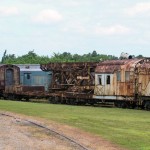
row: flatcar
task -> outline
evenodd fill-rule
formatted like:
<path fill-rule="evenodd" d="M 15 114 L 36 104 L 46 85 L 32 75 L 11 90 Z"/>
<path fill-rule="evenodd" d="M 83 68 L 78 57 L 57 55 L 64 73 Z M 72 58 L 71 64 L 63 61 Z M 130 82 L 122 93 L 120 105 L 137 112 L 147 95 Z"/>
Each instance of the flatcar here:
<path fill-rule="evenodd" d="M 49 87 L 49 101 L 52 103 L 57 103 L 76 104 L 84 104 L 88 102 L 89 103 L 94 103 L 93 97 L 95 84 L 95 68 L 97 64 L 98 63 L 92 62 L 76 62 L 74 63 L 55 63 L 41 64 L 41 68 L 43 71 L 47 71 L 51 70 L 53 72 L 52 77 L 52 81 Z"/>

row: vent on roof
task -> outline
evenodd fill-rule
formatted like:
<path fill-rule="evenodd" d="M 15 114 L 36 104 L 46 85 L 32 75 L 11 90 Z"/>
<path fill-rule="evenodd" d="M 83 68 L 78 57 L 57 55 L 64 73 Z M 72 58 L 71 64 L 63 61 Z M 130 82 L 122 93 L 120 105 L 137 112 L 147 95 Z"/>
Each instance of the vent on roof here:
<path fill-rule="evenodd" d="M 31 67 L 29 66 L 25 66 L 26 69 L 29 69 Z"/>
<path fill-rule="evenodd" d="M 132 59 L 133 57 L 134 56 L 130 55 L 127 53 L 122 52 L 120 56 L 121 61 L 123 59 Z"/>

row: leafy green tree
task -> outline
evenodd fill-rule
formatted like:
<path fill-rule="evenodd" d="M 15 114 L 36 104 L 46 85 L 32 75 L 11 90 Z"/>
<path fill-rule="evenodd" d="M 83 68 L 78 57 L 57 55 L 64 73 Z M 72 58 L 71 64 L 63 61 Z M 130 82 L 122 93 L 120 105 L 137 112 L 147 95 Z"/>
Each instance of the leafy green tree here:
<path fill-rule="evenodd" d="M 143 55 L 139 55 L 135 58 L 143 58 Z"/>
<path fill-rule="evenodd" d="M 93 56 L 91 57 L 96 57 L 98 55 L 96 51 L 94 50 L 91 55 Z"/>
<path fill-rule="evenodd" d="M 4 62 L 6 58 L 6 56 L 7 50 L 5 50 L 1 60 L 1 63 L 5 63 Z"/>
<path fill-rule="evenodd" d="M 81 55 L 77 54 L 72 54 L 68 52 L 58 53 L 52 53 L 54 54 L 50 57 L 46 56 L 40 56 L 35 53 L 33 49 L 31 52 L 30 50 L 27 54 L 20 56 L 17 57 L 13 54 L 6 55 L 6 50 L 5 52 L 2 59 L 2 62 L 6 64 L 42 64 L 50 62 L 97 62 L 101 61 L 115 59 L 119 59 L 115 56 L 111 55 L 98 54 L 95 50 L 91 53 Z"/>

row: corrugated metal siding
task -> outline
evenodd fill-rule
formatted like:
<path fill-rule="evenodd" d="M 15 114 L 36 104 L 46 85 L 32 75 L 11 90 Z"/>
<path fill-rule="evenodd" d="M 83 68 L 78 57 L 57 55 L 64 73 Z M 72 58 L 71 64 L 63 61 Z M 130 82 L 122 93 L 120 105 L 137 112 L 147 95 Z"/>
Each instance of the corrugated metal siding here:
<path fill-rule="evenodd" d="M 48 87 L 51 81 L 51 72 L 37 71 L 21 71 L 20 77 L 21 79 L 21 84 L 23 85 L 38 86 L 44 86 L 46 91 L 48 91 Z M 25 74 L 29 74 L 28 73 L 30 74 L 30 84 L 27 79 L 26 81 L 25 79 Z"/>

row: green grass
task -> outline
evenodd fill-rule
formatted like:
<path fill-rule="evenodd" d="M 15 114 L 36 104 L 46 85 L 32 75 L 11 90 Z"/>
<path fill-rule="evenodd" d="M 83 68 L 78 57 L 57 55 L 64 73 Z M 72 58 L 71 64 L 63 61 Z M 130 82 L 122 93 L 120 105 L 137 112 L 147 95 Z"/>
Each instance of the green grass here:
<path fill-rule="evenodd" d="M 34 103 L 20 102 L 8 101 L 4 101 L 0 100 L 0 110 L 10 111 L 13 112 L 47 119 L 47 120 L 51 120 L 66 124 L 77 127 L 81 129 L 98 135 L 104 138 L 122 146 L 123 147 L 134 150 L 150 150 L 150 112 L 146 111 L 138 110 L 125 109 L 109 108 L 92 107 L 78 106 L 56 105 L 48 104 Z"/>

